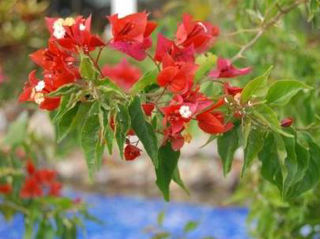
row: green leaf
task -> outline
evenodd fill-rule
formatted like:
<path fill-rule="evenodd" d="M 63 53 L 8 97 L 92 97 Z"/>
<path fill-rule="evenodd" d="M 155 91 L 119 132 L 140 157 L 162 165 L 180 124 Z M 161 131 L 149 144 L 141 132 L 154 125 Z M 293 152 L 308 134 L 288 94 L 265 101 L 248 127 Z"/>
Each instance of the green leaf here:
<path fill-rule="evenodd" d="M 181 187 L 179 188 L 182 188 L 189 196 L 190 194 L 190 193 L 188 189 L 185 185 L 180 175 L 179 169 L 177 164 L 177 167 L 174 172 L 173 174 L 173 178 L 172 178 L 175 183 Z"/>
<path fill-rule="evenodd" d="M 262 104 L 254 107 L 254 114 L 261 123 L 268 127 L 275 132 L 276 132 L 287 137 L 292 137 L 294 136 L 288 133 L 283 130 L 275 112 L 268 106 L 264 104 Z"/>
<path fill-rule="evenodd" d="M 97 78 L 99 74 L 96 70 L 94 65 L 93 63 L 87 55 L 81 54 L 80 55 L 80 65 L 79 70 L 80 68 L 80 74 L 84 79 L 92 81 L 97 79 Z"/>
<path fill-rule="evenodd" d="M 73 121 L 78 111 L 79 105 L 76 105 L 76 106 L 72 108 L 68 111 L 63 114 L 59 119 L 56 126 L 57 128 L 57 141 L 60 142 L 68 135 L 71 130 L 71 127 L 73 123 Z"/>
<path fill-rule="evenodd" d="M 281 171 L 281 167 L 278 154 L 277 147 L 273 134 L 270 133 L 267 137 L 265 141 L 264 145 L 258 156 L 260 161 L 262 162 L 261 173 L 264 178 L 273 184 L 277 186 L 280 190 L 281 191 L 282 189 L 283 179 Z"/>
<path fill-rule="evenodd" d="M 192 231 L 196 230 L 199 225 L 199 223 L 195 221 L 188 221 L 185 225 L 183 231 L 186 233 L 188 233 Z"/>
<path fill-rule="evenodd" d="M 92 177 L 93 173 L 99 168 L 102 162 L 103 151 L 104 149 L 104 145 L 101 141 L 101 131 L 100 127 L 98 113 L 99 115 L 100 106 L 98 102 L 95 102 L 91 107 L 88 113 L 88 117 L 87 117 L 81 130 L 80 140 L 81 146 L 84 152 L 88 167 L 89 171 L 89 175 Z"/>
<path fill-rule="evenodd" d="M 279 105 L 284 105 L 288 103 L 292 97 L 296 95 L 300 90 L 307 89 L 313 89 L 300 81 L 290 80 L 284 80 L 282 81 L 277 81 L 273 83 L 268 91 L 266 98 L 268 104 Z"/>
<path fill-rule="evenodd" d="M 121 96 L 124 96 L 123 90 L 109 79 L 108 78 L 104 78 L 104 79 L 99 81 L 98 84 L 99 86 L 96 88 L 106 94 L 115 93 Z"/>
<path fill-rule="evenodd" d="M 257 129 L 251 129 L 249 134 L 248 137 L 247 144 L 244 149 L 244 161 L 242 171 L 242 175 L 244 175 L 245 171 L 250 165 L 255 158 L 256 158 L 258 154 L 262 149 L 264 144 L 265 138 L 265 132 L 262 131 Z"/>
<path fill-rule="evenodd" d="M 166 212 L 162 211 L 158 214 L 157 219 L 157 224 L 160 226 L 162 226 L 165 218 L 165 213 Z"/>
<path fill-rule="evenodd" d="M 123 158 L 123 150 L 127 134 L 128 131 L 130 127 L 130 116 L 127 107 L 123 105 L 118 105 L 118 111 L 116 115 L 115 126 L 115 132 L 116 142 L 117 142 L 121 158 Z"/>
<path fill-rule="evenodd" d="M 27 134 L 28 117 L 27 112 L 22 112 L 19 116 L 14 122 L 10 124 L 7 134 L 4 139 L 4 143 L 9 145 L 11 146 L 15 146 L 21 144 L 25 141 Z"/>
<path fill-rule="evenodd" d="M 159 150 L 159 164 L 158 168 L 155 168 L 156 174 L 157 180 L 156 178 L 156 183 L 163 195 L 165 200 L 169 201 L 170 198 L 169 187 L 175 171 L 177 167 L 179 156 L 180 158 L 180 152 L 178 151 L 173 151 L 173 150 L 170 143 L 165 144 L 167 145 L 161 147 Z"/>
<path fill-rule="evenodd" d="M 270 75 L 271 71 L 273 67 L 272 66 L 268 68 L 268 69 L 264 74 L 258 77 L 253 80 L 249 81 L 249 82 L 244 88 L 241 94 L 241 102 L 242 104 L 248 102 L 251 98 L 255 96 L 259 96 L 262 94 L 264 94 L 264 92 L 266 89 L 267 81 Z"/>
<path fill-rule="evenodd" d="M 81 86 L 77 84 L 71 83 L 72 84 L 67 84 L 60 87 L 56 90 L 48 94 L 49 97 L 53 97 L 67 95 L 72 93 L 77 92 L 82 88 Z"/>
<path fill-rule="evenodd" d="M 239 146 L 239 141 L 237 131 L 237 129 L 235 128 L 223 134 L 222 136 L 218 137 L 217 143 L 218 147 L 218 152 L 223 164 L 223 170 L 225 176 L 231 169 L 232 163 L 234 158 L 234 154 L 236 150 Z"/>
<path fill-rule="evenodd" d="M 110 125 L 110 116 L 107 111 L 104 111 L 104 135 L 105 139 L 109 154 L 111 155 L 113 150 L 113 145 L 114 133 Z"/>
<path fill-rule="evenodd" d="M 139 98 L 137 95 L 133 100 L 129 106 L 129 111 L 131 118 L 131 125 L 135 132 L 137 136 L 141 141 L 146 151 L 156 167 L 158 166 L 158 147 L 157 140 L 154 129 L 152 128 L 151 124 L 146 121 L 145 118 L 144 114 L 141 107 L 141 103 Z"/>
<path fill-rule="evenodd" d="M 146 73 L 142 76 L 142 78 L 137 81 L 133 86 L 130 91 L 131 94 L 134 95 L 141 91 L 146 87 L 155 83 L 156 83 L 157 76 L 158 72 L 158 69 L 153 69 L 153 70 Z"/>
<path fill-rule="evenodd" d="M 213 54 L 209 52 L 208 53 L 201 55 L 196 58 L 196 64 L 199 65 L 195 75 L 195 82 L 197 82 L 207 75 L 206 74 L 215 66 L 216 60 L 217 57 Z"/>

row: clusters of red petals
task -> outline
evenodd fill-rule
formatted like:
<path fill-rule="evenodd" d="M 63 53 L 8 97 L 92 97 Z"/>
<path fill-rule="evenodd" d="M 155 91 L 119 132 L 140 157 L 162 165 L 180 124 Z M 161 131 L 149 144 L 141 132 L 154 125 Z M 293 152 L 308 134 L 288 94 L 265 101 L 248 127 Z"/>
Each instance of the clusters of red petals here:
<path fill-rule="evenodd" d="M 38 104 L 41 109 L 50 110 L 50 111 L 56 109 L 60 103 L 60 98 L 56 97 L 52 98 L 47 96 L 49 93 L 56 90 L 63 85 L 74 82 L 80 78 L 79 73 L 78 60 L 80 51 L 87 54 L 99 47 L 103 47 L 105 44 L 99 37 L 91 33 L 91 16 L 86 19 L 81 16 L 74 19 L 72 18 L 61 19 L 63 18 L 46 18 L 47 27 L 50 33 L 50 37 L 46 48 L 38 50 L 30 55 L 31 60 L 40 67 L 42 68 L 42 79 L 39 79 L 36 75 L 36 71 L 32 71 L 29 75 L 29 78 L 19 98 L 19 102 L 32 101 Z"/>
<path fill-rule="evenodd" d="M 60 196 L 60 192 L 62 187 L 61 183 L 56 180 L 56 173 L 54 170 L 42 169 L 40 170 L 35 168 L 35 167 L 31 161 L 27 161 L 26 167 L 27 175 L 27 176 L 23 185 L 20 191 L 20 196 L 27 199 L 30 198 L 35 198 L 40 197 L 45 195 L 52 196 L 56 196 L 54 197 Z"/>

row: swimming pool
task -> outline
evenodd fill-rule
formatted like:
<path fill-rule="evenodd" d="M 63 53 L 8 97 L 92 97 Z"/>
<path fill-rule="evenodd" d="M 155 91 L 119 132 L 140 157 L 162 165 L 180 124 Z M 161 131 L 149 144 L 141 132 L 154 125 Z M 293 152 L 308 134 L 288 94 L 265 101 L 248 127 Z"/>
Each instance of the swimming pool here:
<path fill-rule="evenodd" d="M 228 208 L 217 208 L 186 203 L 181 203 L 173 202 L 167 203 L 159 199 L 146 199 L 137 197 L 121 196 L 107 196 L 103 195 L 72 192 L 73 197 L 80 197 L 91 205 L 90 212 L 105 223 L 102 225 L 91 222 L 86 222 L 87 231 L 87 235 L 79 234 L 79 238 L 100 239 L 149 239 L 150 235 L 144 230 L 148 227 L 157 226 L 157 217 L 160 211 L 165 211 L 165 217 L 163 225 L 165 230 L 171 232 L 174 239 L 179 238 L 183 233 L 183 227 L 187 221 L 192 220 L 199 222 L 197 229 L 188 234 L 188 239 L 199 239 L 206 236 L 212 236 L 216 239 L 245 239 L 249 238 L 246 232 L 245 222 L 248 212 L 246 208 L 240 208 L 236 207 Z M 23 230 L 22 217 L 17 215 L 12 222 L 6 223 L 1 217 L 0 222 L 0 239 L 21 239 Z"/>

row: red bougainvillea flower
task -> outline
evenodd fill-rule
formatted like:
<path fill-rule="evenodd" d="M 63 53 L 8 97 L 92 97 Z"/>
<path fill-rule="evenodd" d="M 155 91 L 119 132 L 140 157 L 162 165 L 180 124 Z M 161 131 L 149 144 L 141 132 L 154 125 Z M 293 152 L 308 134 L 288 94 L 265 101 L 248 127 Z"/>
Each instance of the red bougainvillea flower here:
<path fill-rule="evenodd" d="M 48 195 L 56 197 L 59 197 L 61 195 L 61 191 L 62 187 L 61 183 L 55 181 L 55 182 L 50 183 L 49 188 L 49 190 Z"/>
<path fill-rule="evenodd" d="M 164 143 L 170 140 L 172 149 L 176 151 L 180 150 L 183 146 L 185 141 L 184 137 L 179 133 L 173 134 L 171 130 L 172 130 L 171 128 L 167 128 L 164 132 L 164 136 L 163 143 Z"/>
<path fill-rule="evenodd" d="M 163 87 L 167 87 L 168 90 L 174 93 L 185 93 L 192 87 L 194 77 L 197 67 L 198 66 L 190 62 L 172 62 L 167 58 L 165 58 L 163 62 L 163 66 L 164 66 L 163 70 L 158 74 L 157 79 L 159 86 Z"/>
<path fill-rule="evenodd" d="M 228 83 L 224 83 L 224 90 L 225 94 L 226 94 L 234 96 L 242 92 L 243 88 L 232 86 Z"/>
<path fill-rule="evenodd" d="M 40 170 L 39 170 L 35 173 L 35 177 L 37 180 L 39 182 L 44 185 L 49 185 L 55 180 L 56 176 L 56 172 L 54 170 L 42 169 Z"/>
<path fill-rule="evenodd" d="M 116 84 L 126 92 L 129 92 L 130 88 L 139 80 L 142 74 L 140 69 L 134 66 L 130 65 L 126 59 L 123 59 L 122 62 L 114 66 L 104 66 L 102 70 L 103 75 L 110 78 L 110 80 L 114 82 Z"/>
<path fill-rule="evenodd" d="M 157 44 L 154 59 L 159 62 L 162 62 L 163 58 L 168 55 L 172 58 L 173 61 L 192 62 L 194 62 L 195 58 L 194 57 L 194 51 L 193 46 L 185 47 L 187 48 L 182 48 L 177 46 L 174 41 L 170 40 L 165 37 L 160 33 L 159 32 L 158 37 Z"/>
<path fill-rule="evenodd" d="M 114 48 L 140 61 L 146 58 L 146 49 L 150 48 L 152 44 L 150 36 L 156 27 L 156 23 L 148 20 L 148 15 L 146 12 L 142 12 L 129 15 L 122 18 L 118 18 L 118 14 L 115 14 L 108 17 L 112 28 L 112 33 L 113 37 L 110 42 L 110 45 Z"/>
<path fill-rule="evenodd" d="M 78 52 L 80 49 L 86 53 L 93 51 L 97 47 L 101 47 L 105 45 L 104 43 L 98 36 L 91 34 L 91 15 L 86 19 L 79 15 L 76 19 L 69 17 L 65 19 L 59 18 L 46 18 L 47 26 L 51 35 L 50 41 L 54 41 L 59 43 L 59 45 L 74 52 Z"/>
<path fill-rule="evenodd" d="M 285 119 L 281 120 L 281 126 L 284 127 L 289 127 L 293 124 L 294 120 L 292 117 L 286 117 L 288 118 L 283 118 Z"/>
<path fill-rule="evenodd" d="M 0 184 L 0 194 L 8 194 L 12 192 L 12 186 L 10 184 L 6 183 L 4 184 Z"/>
<path fill-rule="evenodd" d="M 28 101 L 32 101 L 36 103 L 40 106 L 41 109 L 52 110 L 56 109 L 59 106 L 60 102 L 60 98 L 52 98 L 46 97 L 46 94 L 54 90 L 55 90 L 50 80 L 40 80 L 36 78 L 36 72 L 34 69 L 29 75 L 29 81 L 26 83 L 22 93 L 20 94 L 19 99 L 20 102 Z"/>
<path fill-rule="evenodd" d="M 153 109 L 154 111 L 155 105 L 154 103 L 145 103 L 147 104 L 142 104 L 142 107 L 144 111 L 147 116 L 151 116 L 152 114 Z"/>
<path fill-rule="evenodd" d="M 225 124 L 224 122 L 224 118 L 223 113 L 222 113 L 218 111 L 215 112 L 214 110 L 224 104 L 224 100 L 219 100 L 219 101 L 207 110 L 204 112 L 197 115 L 196 118 L 197 119 L 199 128 L 203 130 L 205 132 L 211 134 L 215 134 L 227 132 L 228 130 L 232 129 L 233 125 L 234 124 L 230 123 Z"/>
<path fill-rule="evenodd" d="M 32 161 L 30 160 L 28 160 L 26 164 L 26 169 L 29 175 L 34 175 L 34 174 L 36 171 L 36 169 Z"/>
<path fill-rule="evenodd" d="M 76 59 L 71 55 L 64 50 L 59 47 L 53 42 L 49 42 L 48 44 L 48 48 L 38 50 L 31 54 L 30 57 L 34 63 L 35 63 L 40 66 L 44 69 L 54 74 L 55 73 L 63 73 L 66 71 L 70 73 L 70 74 L 74 76 L 73 78 L 79 78 L 78 66 L 77 68 L 75 65 Z"/>
<path fill-rule="evenodd" d="M 197 52 L 202 52 L 209 48 L 219 34 L 219 28 L 216 26 L 212 26 L 209 22 L 195 21 L 193 20 L 191 15 L 187 14 L 184 14 L 183 19 L 183 23 L 179 25 L 176 35 L 176 39 L 177 45 L 182 45 L 180 46 L 186 47 L 193 46 Z"/>
<path fill-rule="evenodd" d="M 131 161 L 135 159 L 140 156 L 140 152 L 141 150 L 137 147 L 133 145 L 129 144 L 125 147 L 124 154 L 125 158 L 127 161 Z"/>
<path fill-rule="evenodd" d="M 232 62 L 228 59 L 218 58 L 217 63 L 217 68 L 209 73 L 209 77 L 210 76 L 214 78 L 231 78 L 243 75 L 245 75 L 251 72 L 251 68 L 249 67 L 244 68 L 240 69 L 235 68 L 231 63 Z"/>
<path fill-rule="evenodd" d="M 40 184 L 35 177 L 30 177 L 25 180 L 25 182 L 20 191 L 20 196 L 23 198 L 34 198 L 39 197 L 43 195 L 43 192 Z"/>

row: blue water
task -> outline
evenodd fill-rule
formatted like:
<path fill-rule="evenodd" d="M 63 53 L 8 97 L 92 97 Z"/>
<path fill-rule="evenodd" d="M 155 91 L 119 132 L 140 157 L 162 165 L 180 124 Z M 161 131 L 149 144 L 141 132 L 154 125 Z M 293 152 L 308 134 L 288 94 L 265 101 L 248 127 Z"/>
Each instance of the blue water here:
<path fill-rule="evenodd" d="M 165 211 L 164 229 L 173 234 L 172 239 L 178 239 L 183 233 L 183 227 L 187 221 L 192 220 L 199 222 L 198 228 L 188 235 L 187 239 L 200 239 L 206 236 L 212 236 L 216 239 L 245 239 L 249 238 L 246 232 L 245 222 L 247 215 L 247 209 L 234 207 L 232 208 L 217 208 L 206 206 L 201 206 L 192 204 L 171 202 L 167 203 L 161 200 L 153 199 L 145 199 L 133 197 L 121 196 L 108 196 L 93 194 L 72 193 L 74 197 L 80 196 L 85 201 L 92 205 L 90 212 L 105 223 L 101 225 L 91 222 L 86 222 L 87 235 L 80 234 L 78 238 L 101 239 L 150 239 L 150 233 L 145 232 L 146 227 L 157 227 L 157 217 L 159 212 Z M 7 223 L 0 217 L 0 239 L 21 239 L 23 228 L 21 216 L 16 216 L 13 221 Z"/>

